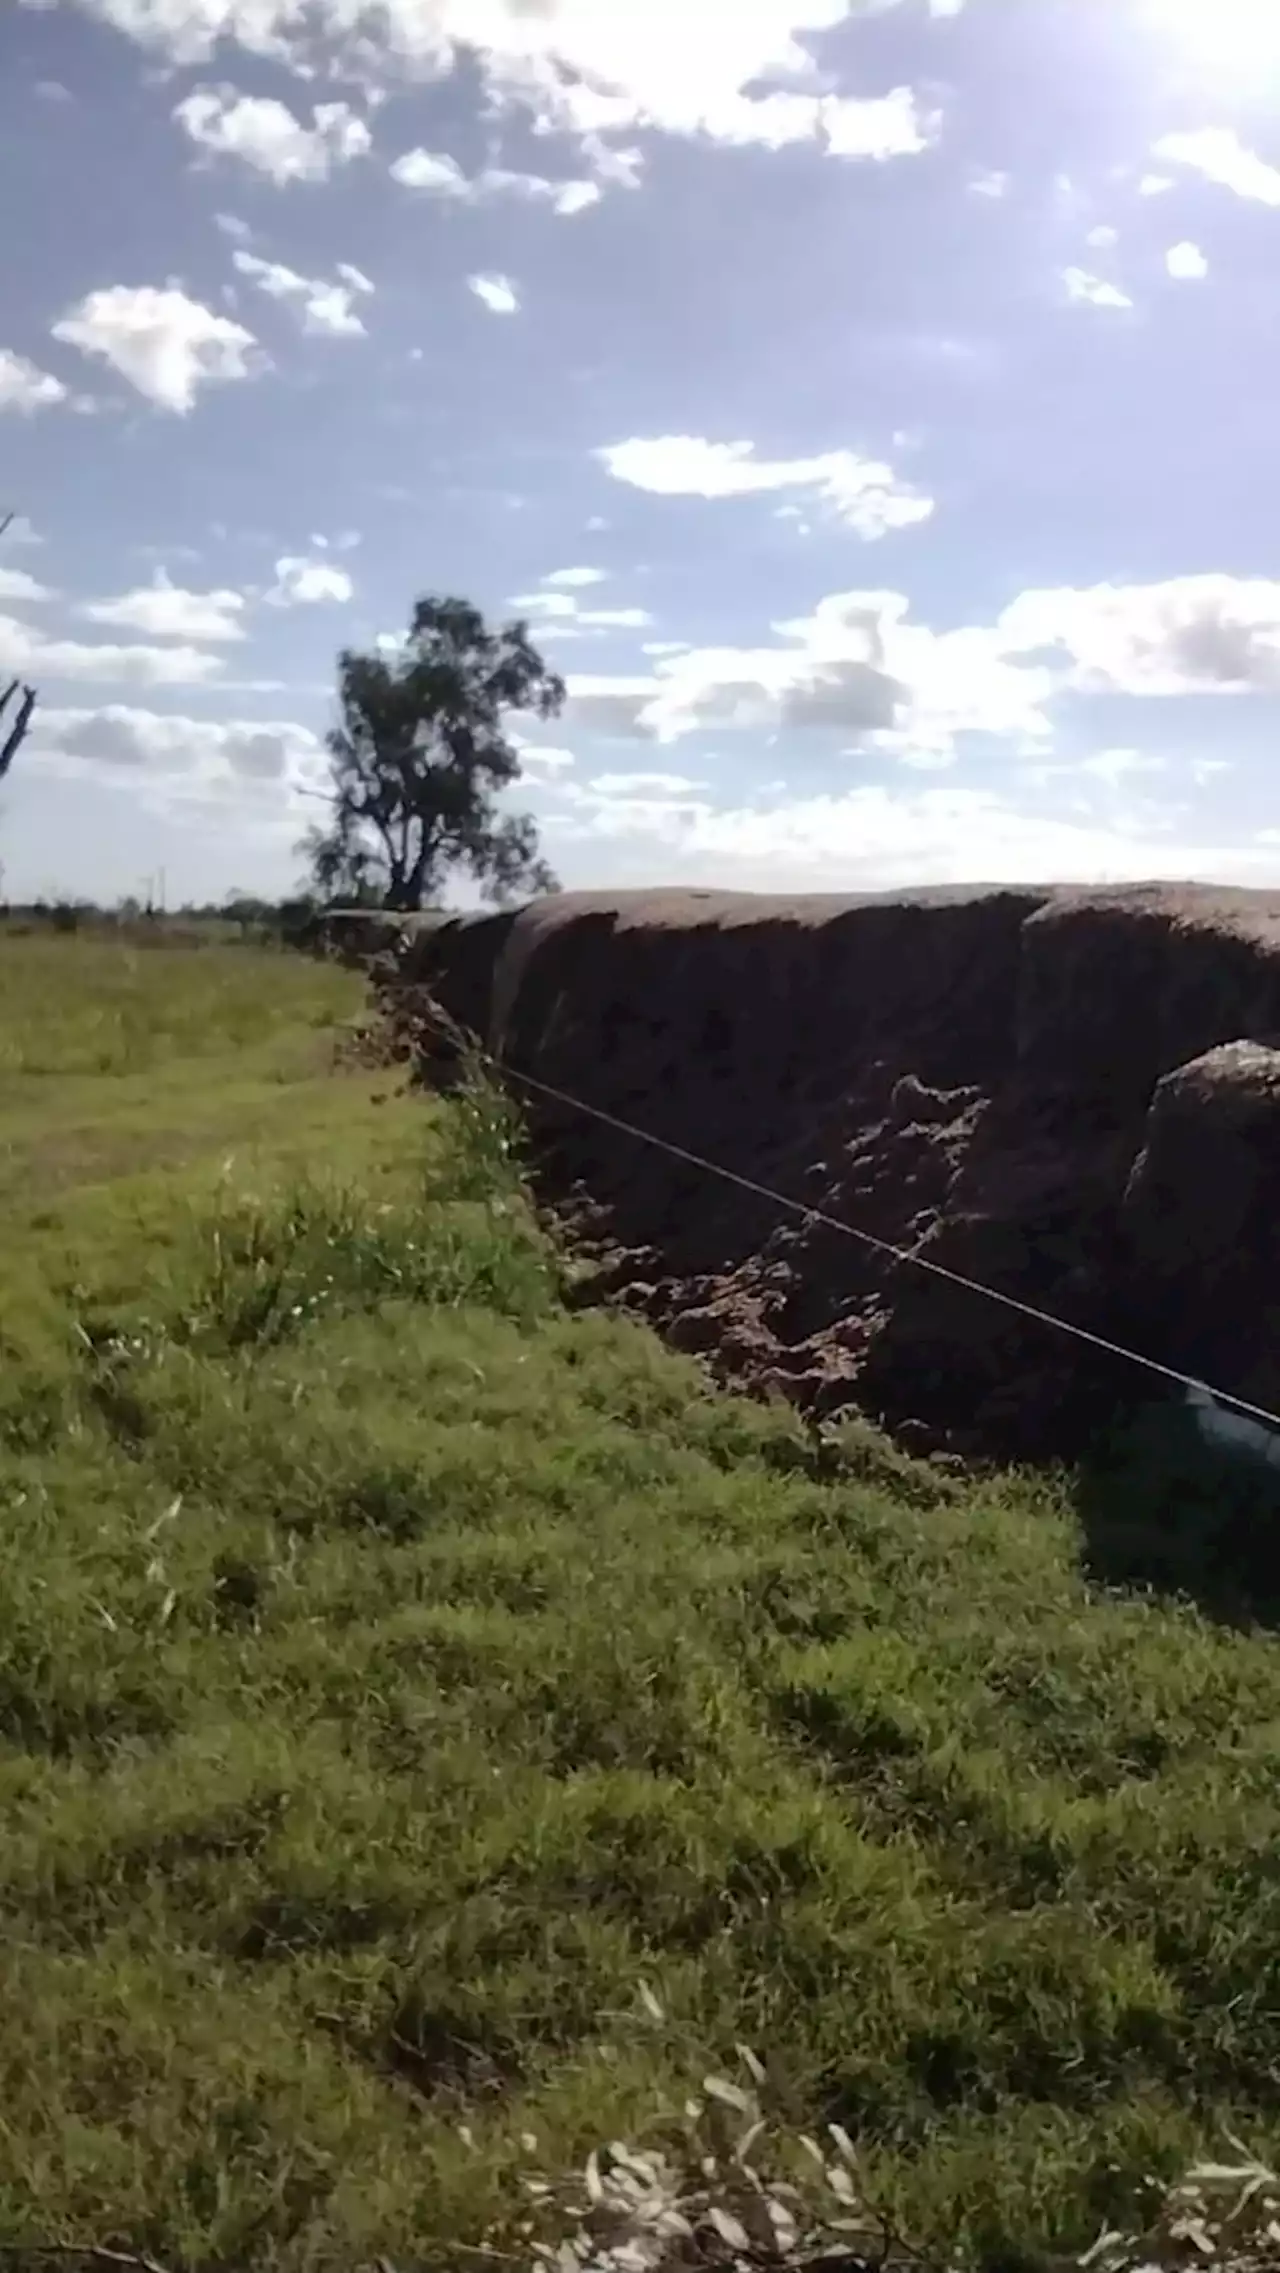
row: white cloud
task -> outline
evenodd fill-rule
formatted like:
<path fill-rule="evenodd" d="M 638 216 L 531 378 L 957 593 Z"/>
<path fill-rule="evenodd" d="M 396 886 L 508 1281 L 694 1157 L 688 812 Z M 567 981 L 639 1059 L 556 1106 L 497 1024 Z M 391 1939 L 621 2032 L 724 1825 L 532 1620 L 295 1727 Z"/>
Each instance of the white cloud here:
<path fill-rule="evenodd" d="M 448 201 L 480 206 L 507 198 L 528 203 L 545 203 L 559 217 L 572 217 L 599 202 L 603 193 L 597 181 L 578 177 L 557 181 L 538 174 L 490 166 L 470 178 L 452 157 L 419 147 L 409 150 L 391 164 L 390 173 L 403 186 Z"/>
<path fill-rule="evenodd" d="M 0 614 L 0 676 L 21 675 L 45 682 L 62 678 L 88 682 L 159 686 L 201 684 L 217 676 L 222 666 L 219 656 L 187 646 L 88 644 L 62 638 L 52 638 L 13 617 Z"/>
<path fill-rule="evenodd" d="M 68 399 L 68 390 L 55 376 L 43 370 L 27 358 L 7 349 L 0 348 L 0 413 L 9 410 L 28 414 L 63 403 Z"/>
<path fill-rule="evenodd" d="M 1093 249 L 1112 249 L 1117 245 L 1119 238 L 1119 231 L 1114 225 L 1103 223 L 1095 226 L 1087 232 L 1086 241 Z"/>
<path fill-rule="evenodd" d="M 1092 784 L 1099 783 L 1113 797 L 1124 792 L 1127 784 L 1138 776 L 1164 774 L 1168 770 L 1164 758 L 1132 748 L 1103 748 L 1084 758 L 1050 756 L 1020 769 L 1020 780 L 1028 787 L 1037 789 L 1068 786 L 1073 790 L 1075 810 L 1086 809 Z M 1083 801 L 1079 792 L 1086 791 Z"/>
<path fill-rule="evenodd" d="M 900 481 L 888 464 L 862 458 L 845 449 L 806 458 L 773 461 L 756 458 L 752 442 L 721 443 L 683 434 L 651 438 L 633 438 L 595 452 L 614 478 L 657 495 L 721 499 L 794 490 L 810 492 L 837 519 L 868 541 L 924 521 L 933 513 L 933 500 Z"/>
<path fill-rule="evenodd" d="M 970 194 L 998 201 L 1006 198 L 1012 183 L 1012 177 L 1009 172 L 999 169 L 984 169 L 978 171 L 970 180 L 967 186 Z"/>
<path fill-rule="evenodd" d="M 536 614 L 543 618 L 571 620 L 577 613 L 577 604 L 571 593 L 537 590 L 527 593 L 514 595 L 509 604 L 526 614 Z"/>
<path fill-rule="evenodd" d="M 266 295 L 299 311 L 305 333 L 328 336 L 365 336 L 365 327 L 355 307 L 356 296 L 370 294 L 374 288 L 370 279 L 348 263 L 338 263 L 335 279 L 309 279 L 284 265 L 237 247 L 231 256 L 237 270 Z"/>
<path fill-rule="evenodd" d="M 687 52 L 668 56 L 666 84 L 615 87 L 563 75 L 539 62 L 508 68 L 497 87 L 499 101 L 533 111 L 536 131 L 575 134 L 602 173 L 602 134 L 644 127 L 690 136 L 702 136 L 726 146 L 777 149 L 806 142 L 832 158 L 881 162 L 925 151 L 937 136 L 938 119 L 921 111 L 912 88 L 902 85 L 879 97 L 853 97 L 788 88 L 749 94 L 726 73 L 709 75 L 701 85 L 687 73 Z M 796 50 L 795 76 L 813 75 L 811 61 Z"/>
<path fill-rule="evenodd" d="M 582 596 L 605 579 L 604 571 L 584 566 L 551 571 L 534 591 L 515 595 L 509 604 L 523 615 L 533 616 L 539 640 L 574 640 L 613 631 L 634 631 L 649 628 L 653 619 L 647 610 L 638 606 L 599 607 L 584 605 Z"/>
<path fill-rule="evenodd" d="M 457 161 L 447 154 L 433 153 L 422 147 L 415 147 L 404 153 L 391 164 L 389 170 L 393 178 L 403 186 L 441 198 L 464 202 L 472 200 L 475 187 Z"/>
<path fill-rule="evenodd" d="M 1173 189 L 1175 184 L 1171 176 L 1153 173 L 1145 173 L 1138 182 L 1138 193 L 1145 197 L 1162 195 Z"/>
<path fill-rule="evenodd" d="M 742 806 L 716 809 L 703 795 L 602 794 L 603 781 L 584 787 L 568 782 L 547 787 L 550 812 L 543 824 L 573 865 L 575 845 L 581 845 L 583 866 L 597 868 L 606 844 L 611 872 L 620 881 L 647 881 L 658 868 L 670 882 L 771 892 L 868 889 L 971 883 L 976 876 L 992 883 L 1038 881 L 1052 875 L 1091 883 L 1250 870 L 1250 855 L 1228 855 L 1178 839 L 1167 815 L 1109 804 L 1105 823 L 1040 808 L 1032 811 L 988 791 L 948 784 L 915 789 L 866 784 L 810 797 L 788 798 L 780 789 Z M 1276 866 L 1275 848 L 1256 856 L 1256 867 Z"/>
<path fill-rule="evenodd" d="M 468 277 L 470 291 L 494 314 L 511 314 L 518 311 L 520 303 L 515 287 L 509 279 L 499 274 L 479 274 Z"/>
<path fill-rule="evenodd" d="M 197 593 L 174 585 L 161 570 L 150 586 L 143 586 L 112 599 L 87 603 L 79 611 L 86 619 L 112 627 L 138 631 L 150 637 L 222 642 L 243 639 L 244 596 L 231 588 Z"/>
<path fill-rule="evenodd" d="M 576 762 L 574 753 L 562 747 L 542 744 L 532 744 L 515 735 L 513 740 L 518 753 L 522 777 L 553 777 L 572 769 Z"/>
<path fill-rule="evenodd" d="M 1107 280 L 1101 279 L 1082 268 L 1073 266 L 1063 271 L 1063 281 L 1068 297 L 1072 302 L 1100 308 L 1121 310 L 1133 308 L 1132 299 L 1118 286 Z"/>
<path fill-rule="evenodd" d="M 1164 761 L 1159 757 L 1132 749 L 1120 747 L 1104 749 L 1092 754 L 1081 762 L 1076 771 L 1102 781 L 1109 787 L 1116 788 L 1135 775 L 1157 773 L 1164 771 Z"/>
<path fill-rule="evenodd" d="M 830 96 L 815 98 L 815 114 L 810 131 L 825 139 L 827 152 L 837 158 L 881 160 L 918 154 L 928 148 L 939 130 L 936 117 L 922 115 L 911 88 L 900 86 L 884 97 L 859 99 Z M 748 110 L 761 110 L 772 98 L 765 97 L 746 105 Z M 801 131 L 788 139 L 807 140 L 810 134 Z"/>
<path fill-rule="evenodd" d="M 888 591 L 857 591 L 827 596 L 809 617 L 777 624 L 778 645 L 693 649 L 657 657 L 648 679 L 575 674 L 569 681 L 570 719 L 605 735 L 670 743 L 697 731 L 744 729 L 786 734 L 819 730 L 842 736 L 849 747 L 873 747 L 913 765 L 950 763 L 958 735 L 982 734 L 1038 748 L 1049 734 L 1044 704 L 1055 683 L 1048 668 L 1008 658 L 996 631 L 972 627 L 941 633 L 909 622 L 906 598 Z"/>
<path fill-rule="evenodd" d="M 195 89 L 175 106 L 173 116 L 193 142 L 209 153 L 234 159 L 280 183 L 324 181 L 333 169 L 367 153 L 372 145 L 368 126 L 342 101 L 315 106 L 310 127 L 274 98 L 250 97 L 225 86 Z"/>
<path fill-rule="evenodd" d="M 1166 135 L 1155 146 L 1155 156 L 1198 172 L 1205 178 L 1245 199 L 1280 208 L 1280 169 L 1266 163 L 1242 143 L 1234 130 L 1217 126 Z"/>
<path fill-rule="evenodd" d="M 353 580 L 347 571 L 327 561 L 285 555 L 276 562 L 276 583 L 266 596 L 272 604 L 285 607 L 329 602 L 346 603 L 353 597 L 354 589 Z"/>
<path fill-rule="evenodd" d="M 591 629 L 643 629 L 649 627 L 653 617 L 641 607 L 593 608 L 581 606 L 574 590 L 544 588 L 529 593 L 516 595 L 509 604 L 524 614 L 539 618 L 539 635 L 546 637 L 546 624 L 582 626 Z"/>
<path fill-rule="evenodd" d="M 587 132 L 579 136 L 578 143 L 580 154 L 589 167 L 592 179 L 603 187 L 614 186 L 630 189 L 639 188 L 645 162 L 643 152 L 637 147 L 606 144 L 599 134 Z M 535 119 L 534 132 L 547 131 L 545 123 Z"/>
<path fill-rule="evenodd" d="M 598 182 L 580 177 L 549 183 L 542 177 L 531 175 L 514 175 L 508 178 L 513 194 L 537 201 L 545 197 L 558 217 L 573 217 L 600 202 L 602 191 Z"/>
<path fill-rule="evenodd" d="M 644 128 L 773 148 L 806 140 L 834 157 L 883 159 L 925 148 L 934 130 L 907 86 L 869 97 L 832 94 L 807 41 L 847 20 L 851 0 L 742 0 L 730 9 L 720 0 L 691 0 L 655 15 L 647 0 L 538 0 L 381 0 L 376 8 L 348 0 L 79 0 L 79 6 L 167 57 L 186 64 L 208 61 L 222 40 L 252 55 L 311 69 L 344 68 L 364 82 L 441 77 L 469 58 L 478 66 L 493 107 L 521 110 L 537 130 L 575 135 L 600 180 L 612 162 L 627 170 L 618 178 L 634 178 L 635 158 L 604 139 Z"/>
<path fill-rule="evenodd" d="M 742 729 L 784 735 L 816 730 L 843 737 L 847 749 L 874 749 L 913 767 L 950 764 L 963 737 L 993 739 L 1029 758 L 1043 757 L 1051 745 L 1049 707 L 1057 695 L 1094 691 L 1143 697 L 1190 693 L 1280 692 L 1280 584 L 1211 574 L 1147 586 L 1028 590 L 992 624 L 939 631 L 911 621 L 905 597 L 887 590 L 829 594 L 808 617 L 775 624 L 776 644 L 657 652 L 649 676 L 574 674 L 568 681 L 570 721 L 605 737 L 670 744 L 696 732 Z M 1103 762 L 1085 770 L 1102 777 Z M 1119 773 L 1111 752 L 1106 771 Z"/>
<path fill-rule="evenodd" d="M 1147 695 L 1280 689 L 1280 582 L 1209 573 L 1144 585 L 1029 590 L 1020 595 L 1000 617 L 996 632 L 1004 652 L 1011 656 L 1058 652 L 1070 664 L 1069 683 L 1084 689 Z"/>
<path fill-rule="evenodd" d="M 655 731 L 647 716 L 659 692 L 659 683 L 654 677 L 605 674 L 575 674 L 567 680 L 569 722 L 606 738 L 653 740 Z"/>
<path fill-rule="evenodd" d="M 295 723 L 195 719 L 114 704 L 98 709 L 39 709 L 34 743 L 39 750 L 71 761 L 72 770 L 83 773 L 100 767 L 129 769 L 153 781 L 180 780 L 190 789 L 207 789 L 223 782 L 287 785 L 291 778 L 320 771 L 323 754 L 319 739 L 310 729 Z"/>
<path fill-rule="evenodd" d="M 603 798 L 620 797 L 650 799 L 690 795 L 707 786 L 705 782 L 679 774 L 657 771 L 626 772 L 622 771 L 594 777 L 585 785 L 587 793 Z"/>
<path fill-rule="evenodd" d="M 38 604 L 51 601 L 55 596 L 48 588 L 23 570 L 0 566 L 0 603 L 15 604 Z"/>
<path fill-rule="evenodd" d="M 1201 248 L 1191 241 L 1185 241 L 1172 246 L 1166 254 L 1166 267 L 1171 277 L 1180 280 L 1203 280 L 1209 273 L 1209 263 Z"/>
<path fill-rule="evenodd" d="M 893 592 L 852 592 L 827 596 L 810 616 L 773 627 L 791 644 L 755 652 L 695 650 L 659 669 L 665 688 L 648 719 L 664 741 L 703 723 L 765 724 L 779 730 L 824 729 L 847 735 L 855 746 L 870 743 L 913 764 L 948 763 L 958 735 L 978 733 L 1035 744 L 1048 733 L 1043 704 L 1052 684 L 1048 672 L 1007 661 L 991 631 L 971 626 L 940 634 L 909 621 L 907 600 Z"/>
<path fill-rule="evenodd" d="M 115 285 L 90 292 L 53 326 L 53 336 L 108 364 L 157 406 L 182 415 L 189 411 L 201 386 L 249 378 L 261 364 L 253 334 L 229 318 L 218 314 L 174 285 L 162 288 Z"/>

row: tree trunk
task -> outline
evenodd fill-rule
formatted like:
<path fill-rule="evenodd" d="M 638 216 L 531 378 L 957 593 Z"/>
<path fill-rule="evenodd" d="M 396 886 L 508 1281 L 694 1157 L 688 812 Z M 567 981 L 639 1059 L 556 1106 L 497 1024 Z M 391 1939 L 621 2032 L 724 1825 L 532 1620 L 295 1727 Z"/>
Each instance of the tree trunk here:
<path fill-rule="evenodd" d="M 0 698 L 0 729 L 3 729 L 6 713 L 15 696 L 19 697 L 12 721 L 0 745 L 0 782 L 6 776 L 19 749 L 27 736 L 37 699 L 36 690 L 30 685 L 19 687 L 19 682 L 13 681 Z"/>
<path fill-rule="evenodd" d="M 434 839 L 424 825 L 422 831 L 417 852 L 405 881 L 406 897 L 403 905 L 413 912 L 421 909 L 435 850 Z"/>

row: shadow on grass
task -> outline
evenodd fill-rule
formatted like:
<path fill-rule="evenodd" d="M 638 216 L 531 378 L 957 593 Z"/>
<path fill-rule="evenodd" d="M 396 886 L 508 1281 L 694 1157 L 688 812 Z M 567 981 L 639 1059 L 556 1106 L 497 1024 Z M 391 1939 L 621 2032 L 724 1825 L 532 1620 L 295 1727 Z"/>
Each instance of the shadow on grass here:
<path fill-rule="evenodd" d="M 1206 1445 L 1189 1411 L 1178 1405 L 1159 1403 L 1115 1423 L 1096 1444 L 1077 1472 L 1076 1502 L 1082 1526 L 1087 1574 L 1102 1583 L 1136 1586 L 1193 1600 L 1206 1614 L 1232 1625 L 1280 1627 L 1280 1468 Z"/>

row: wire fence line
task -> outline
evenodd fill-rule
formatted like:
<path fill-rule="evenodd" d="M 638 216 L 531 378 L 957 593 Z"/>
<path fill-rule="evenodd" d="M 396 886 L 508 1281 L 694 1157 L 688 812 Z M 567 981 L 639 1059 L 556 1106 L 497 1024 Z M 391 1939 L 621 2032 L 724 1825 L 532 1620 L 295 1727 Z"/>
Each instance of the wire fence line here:
<path fill-rule="evenodd" d="M 801 1220 L 852 1240 L 897 1266 L 912 1268 L 968 1292 L 1040 1326 L 1183 1389 L 1201 1408 L 1206 1400 L 1280 1434 L 1280 1416 L 1272 1411 L 995 1287 L 986 1284 L 915 1251 L 900 1247 L 811 1204 L 797 1199 L 691 1149 L 660 1136 L 525 1071 L 489 1051 L 479 1049 L 478 1058 L 490 1071 L 692 1168 L 720 1180 Z"/>

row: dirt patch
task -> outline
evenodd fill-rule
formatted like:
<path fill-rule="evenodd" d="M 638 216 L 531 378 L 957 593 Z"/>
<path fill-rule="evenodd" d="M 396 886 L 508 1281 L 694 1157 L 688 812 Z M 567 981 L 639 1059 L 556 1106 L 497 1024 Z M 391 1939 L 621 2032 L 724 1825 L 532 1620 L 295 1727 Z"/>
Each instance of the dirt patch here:
<path fill-rule="evenodd" d="M 939 892 L 855 900 L 682 893 L 560 897 L 511 916 L 437 922 L 408 934 L 381 982 L 401 1017 L 425 987 L 515 1069 L 881 1239 L 1248 1395 L 1280 1397 L 1280 1298 L 1270 1295 L 1280 1236 L 1280 1064 L 1265 1046 L 1280 1035 L 1280 897 L 1185 886 L 1085 893 L 1064 887 Z M 525 1093 L 540 1186 L 595 1246 L 594 1293 L 626 1304 L 727 1377 L 779 1390 L 820 1416 L 851 1404 L 932 1441 L 1027 1455 L 1072 1449 L 1110 1405 L 1133 1394 L 1133 1373 L 962 1289 L 947 1285 L 543 1097 Z"/>

